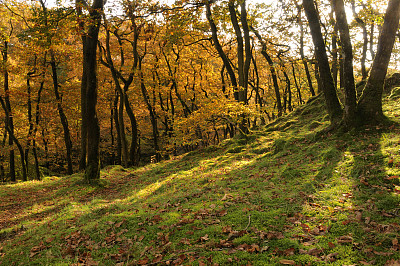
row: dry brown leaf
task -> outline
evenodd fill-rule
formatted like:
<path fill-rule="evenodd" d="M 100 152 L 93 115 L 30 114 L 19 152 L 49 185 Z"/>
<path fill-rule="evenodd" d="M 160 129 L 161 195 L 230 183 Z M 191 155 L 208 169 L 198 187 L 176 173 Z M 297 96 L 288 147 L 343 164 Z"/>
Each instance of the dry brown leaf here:
<path fill-rule="evenodd" d="M 400 266 L 400 260 L 390 260 L 386 262 L 385 265 L 386 266 Z"/>
<path fill-rule="evenodd" d="M 295 261 L 291 260 L 283 259 L 278 262 L 284 265 L 295 265 L 296 264 Z"/>
<path fill-rule="evenodd" d="M 344 235 L 346 236 L 342 236 L 337 239 L 338 243 L 351 243 L 353 242 L 353 238 L 350 236 Z"/>
<path fill-rule="evenodd" d="M 355 219 L 360 222 L 362 221 L 362 212 L 360 211 L 358 211 L 357 210 Z"/>

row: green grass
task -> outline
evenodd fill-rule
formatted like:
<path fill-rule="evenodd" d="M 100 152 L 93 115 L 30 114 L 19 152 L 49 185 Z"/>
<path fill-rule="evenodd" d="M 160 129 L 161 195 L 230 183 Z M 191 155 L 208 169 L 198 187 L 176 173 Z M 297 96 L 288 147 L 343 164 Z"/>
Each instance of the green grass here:
<path fill-rule="evenodd" d="M 400 126 L 395 123 L 389 128 L 371 128 L 344 134 L 319 134 L 329 125 L 320 97 L 315 100 L 262 129 L 253 132 L 250 138 L 226 140 L 219 145 L 181 155 L 170 160 L 134 169 L 124 169 L 118 166 L 103 168 L 101 186 L 89 186 L 80 182 L 82 174 L 65 177 L 48 177 L 43 180 L 0 186 L 0 265 L 117 265 L 144 265 L 158 262 L 176 265 L 281 265 L 285 264 L 298 265 L 384 265 L 390 261 L 399 261 L 400 197 Z M 400 103 L 386 99 L 385 110 L 388 117 L 396 123 L 400 114 Z"/>

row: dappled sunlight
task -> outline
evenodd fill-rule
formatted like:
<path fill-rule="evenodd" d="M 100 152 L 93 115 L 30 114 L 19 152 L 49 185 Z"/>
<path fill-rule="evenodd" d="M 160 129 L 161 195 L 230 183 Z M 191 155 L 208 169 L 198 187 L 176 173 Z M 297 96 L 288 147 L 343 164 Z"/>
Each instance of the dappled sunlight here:
<path fill-rule="evenodd" d="M 156 181 L 148 185 L 144 188 L 134 193 L 134 195 L 128 197 L 124 200 L 136 202 L 139 199 L 143 199 L 148 197 L 155 193 L 164 186 L 168 186 L 170 188 L 164 193 L 172 193 L 168 190 L 174 189 L 174 181 L 178 184 L 181 182 L 189 183 L 198 182 L 202 179 L 213 178 L 222 178 L 223 175 L 229 176 L 230 172 L 237 171 L 255 162 L 260 155 L 255 156 L 251 159 L 245 158 L 238 158 L 233 161 L 228 160 L 238 156 L 235 154 L 230 156 L 219 156 L 209 159 L 200 160 L 197 166 L 193 167 L 189 170 L 181 170 L 166 177 L 161 181 Z M 221 162 L 219 158 L 225 158 Z M 161 165 L 164 167 L 168 167 L 168 165 Z"/>

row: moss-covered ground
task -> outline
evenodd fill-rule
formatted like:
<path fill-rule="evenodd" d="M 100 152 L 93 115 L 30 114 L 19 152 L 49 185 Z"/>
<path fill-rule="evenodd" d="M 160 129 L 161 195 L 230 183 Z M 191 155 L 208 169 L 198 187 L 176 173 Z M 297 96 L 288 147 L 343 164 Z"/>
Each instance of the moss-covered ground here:
<path fill-rule="evenodd" d="M 245 139 L 231 139 L 214 146 L 179 156 L 170 160 L 134 169 L 108 166 L 101 173 L 102 181 L 100 186 L 83 185 L 81 173 L 61 178 L 49 177 L 42 180 L 0 186 L 0 265 L 328 265 L 400 265 L 400 186 L 400 127 L 397 123 L 400 112 L 400 103 L 393 100 L 385 100 L 385 113 L 393 122 L 392 126 L 366 128 L 346 133 L 319 133 L 330 125 L 320 99 L 318 98 L 264 128 L 256 130 Z"/>

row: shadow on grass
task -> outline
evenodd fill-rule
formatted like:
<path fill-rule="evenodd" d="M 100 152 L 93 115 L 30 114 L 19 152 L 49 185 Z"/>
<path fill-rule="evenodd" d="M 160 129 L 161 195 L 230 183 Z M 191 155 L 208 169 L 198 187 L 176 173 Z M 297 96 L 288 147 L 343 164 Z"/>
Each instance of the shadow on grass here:
<path fill-rule="evenodd" d="M 254 151 L 254 143 L 238 143 L 213 151 L 196 151 L 169 161 L 139 169 L 125 179 L 109 173 L 111 181 L 108 186 L 87 191 L 87 187 L 79 185 L 72 194 L 68 185 L 57 191 L 55 195 L 67 195 L 79 198 L 85 210 L 77 217 L 71 230 L 69 223 L 59 225 L 48 234 L 60 234 L 59 230 L 83 231 L 101 248 L 90 251 L 94 259 L 106 265 L 122 261 L 136 261 L 145 257 L 150 261 L 160 255 L 166 258 L 191 250 L 195 259 L 210 258 L 213 263 L 226 264 L 235 256 L 237 265 L 249 262 L 272 265 L 278 264 L 280 259 L 292 259 L 301 264 L 314 263 L 327 263 L 329 254 L 339 253 L 335 258 L 340 265 L 374 260 L 380 266 L 388 259 L 382 255 L 399 256 L 390 253 L 396 233 L 393 224 L 399 222 L 396 211 L 399 201 L 397 196 L 393 194 L 394 179 L 387 179 L 386 159 L 380 143 L 385 131 L 324 137 L 315 142 L 312 136 L 283 135 L 282 139 Z M 62 253 L 68 246 L 63 242 L 65 238 L 59 238 L 58 245 L 54 245 L 54 254 Z M 42 225 L 31 232 L 40 240 L 47 227 Z M 127 248 L 131 257 L 116 260 L 114 255 Z M 82 242 L 77 256 L 87 253 L 90 249 Z M 8 260 L 23 249 L 14 249 L 4 260 Z M 50 258 L 51 263 L 64 261 L 64 256 Z M 242 232 L 242 235 L 231 236 L 231 232 Z M 121 236 L 117 242 L 116 235 Z"/>

